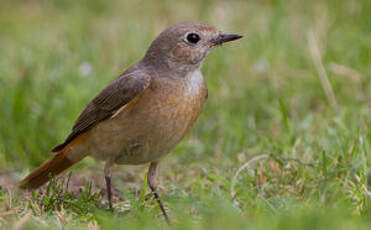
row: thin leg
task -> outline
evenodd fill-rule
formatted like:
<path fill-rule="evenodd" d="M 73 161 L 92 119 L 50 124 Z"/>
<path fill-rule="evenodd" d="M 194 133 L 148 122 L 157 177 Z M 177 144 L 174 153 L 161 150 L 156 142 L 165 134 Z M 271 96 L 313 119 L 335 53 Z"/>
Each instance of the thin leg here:
<path fill-rule="evenodd" d="M 112 198 L 111 181 L 111 168 L 112 164 L 109 162 L 111 161 L 107 161 L 104 169 L 105 179 L 106 184 L 106 188 L 107 196 L 109 204 L 109 208 L 112 212 L 113 211 L 112 202 Z"/>
<path fill-rule="evenodd" d="M 170 224 L 170 221 L 162 202 L 157 192 L 156 193 L 157 185 L 157 169 L 158 163 L 156 162 L 152 162 L 150 165 L 147 176 L 147 182 L 152 191 L 157 202 L 160 207 L 160 208 L 167 223 Z"/>

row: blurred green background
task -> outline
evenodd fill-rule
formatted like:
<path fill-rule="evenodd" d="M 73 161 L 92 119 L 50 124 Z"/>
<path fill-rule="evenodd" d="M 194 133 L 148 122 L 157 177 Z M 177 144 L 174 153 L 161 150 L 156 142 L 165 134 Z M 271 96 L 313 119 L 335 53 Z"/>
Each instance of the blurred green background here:
<path fill-rule="evenodd" d="M 65 138 L 83 107 L 102 89 L 129 66 L 140 59 L 156 35 L 168 26 L 182 21 L 194 21 L 208 23 L 225 32 L 244 34 L 245 38 L 216 49 L 207 57 L 202 69 L 209 88 L 209 98 L 201 116 L 189 135 L 162 163 L 161 183 L 163 198 L 175 223 L 174 228 L 185 229 L 369 229 L 371 224 L 370 194 L 367 178 L 371 157 L 371 0 L 286 1 L 272 0 L 250 1 L 186 1 L 52 0 L 35 0 L 21 1 L 1 0 L 0 5 L 0 170 L 15 172 L 17 180 L 50 157 L 49 150 Z M 63 215 L 72 217 L 66 223 L 67 228 L 114 228 L 118 226 L 149 229 L 166 227 L 159 216 L 159 209 L 139 197 L 146 167 L 116 167 L 116 173 L 124 175 L 129 182 L 117 180 L 116 185 L 130 208 L 122 213 L 113 214 L 100 207 L 93 208 L 85 217 L 68 208 Z M 32 217 L 22 228 L 58 227 L 58 215 L 54 211 L 44 214 L 29 209 L 27 205 L 3 194 L 1 211 L 11 209 L 8 202 L 13 199 L 18 208 L 14 216 L 0 219 L 1 226 L 11 226 L 31 212 Z M 73 170 L 83 172 L 103 169 L 93 159 L 86 159 Z M 249 166 L 236 175 L 238 169 L 250 160 Z M 45 225 L 38 223 L 37 218 L 42 219 Z"/>

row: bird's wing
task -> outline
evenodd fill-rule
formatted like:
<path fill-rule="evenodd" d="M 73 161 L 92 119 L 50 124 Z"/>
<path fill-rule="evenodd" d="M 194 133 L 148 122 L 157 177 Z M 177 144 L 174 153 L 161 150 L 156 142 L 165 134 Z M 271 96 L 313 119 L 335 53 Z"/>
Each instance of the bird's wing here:
<path fill-rule="evenodd" d="M 121 75 L 98 94 L 85 108 L 78 118 L 73 127 L 72 131 L 63 143 L 53 148 L 50 152 L 56 152 L 60 151 L 77 136 L 85 132 L 98 123 L 110 117 L 123 106 L 130 102 L 132 100 L 149 86 L 152 78 L 146 73 L 133 67 L 133 70 L 125 72 Z"/>

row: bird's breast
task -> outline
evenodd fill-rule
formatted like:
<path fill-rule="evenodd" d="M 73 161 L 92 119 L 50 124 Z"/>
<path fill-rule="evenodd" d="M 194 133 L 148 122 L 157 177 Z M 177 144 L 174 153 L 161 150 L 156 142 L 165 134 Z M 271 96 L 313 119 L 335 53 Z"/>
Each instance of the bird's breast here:
<path fill-rule="evenodd" d="M 145 139 L 148 144 L 153 149 L 151 155 L 154 157 L 159 157 L 174 148 L 176 144 L 180 141 L 189 130 L 197 119 L 206 100 L 207 94 L 207 87 L 200 72 L 187 76 L 189 78 L 172 80 L 160 79 L 154 83 L 142 98 L 135 108 L 129 113 L 131 117 L 135 116 L 136 124 L 141 127 L 137 134 L 143 138 L 138 137 L 138 139 Z"/>
<path fill-rule="evenodd" d="M 189 130 L 197 119 L 206 100 L 207 94 L 207 88 L 201 73 L 198 71 L 180 79 L 156 78 L 152 80 L 151 84 L 139 97 L 133 104 L 130 104 L 110 119 L 100 125 L 101 132 L 99 148 L 103 148 L 105 141 L 109 149 L 110 155 L 115 155 L 115 162 L 121 164 L 140 164 L 156 160 L 171 151 Z"/>

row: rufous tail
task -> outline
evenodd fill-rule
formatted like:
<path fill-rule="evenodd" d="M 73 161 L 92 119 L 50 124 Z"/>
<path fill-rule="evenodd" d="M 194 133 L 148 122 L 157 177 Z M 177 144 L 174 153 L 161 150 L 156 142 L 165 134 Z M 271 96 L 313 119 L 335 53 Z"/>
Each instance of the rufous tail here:
<path fill-rule="evenodd" d="M 35 189 L 46 183 L 48 181 L 53 177 L 59 174 L 76 163 L 84 158 L 84 157 L 78 160 L 71 161 L 65 156 L 69 153 L 65 149 L 59 152 L 52 158 L 43 163 L 42 165 L 32 172 L 18 184 L 20 188 L 30 190 Z"/>

